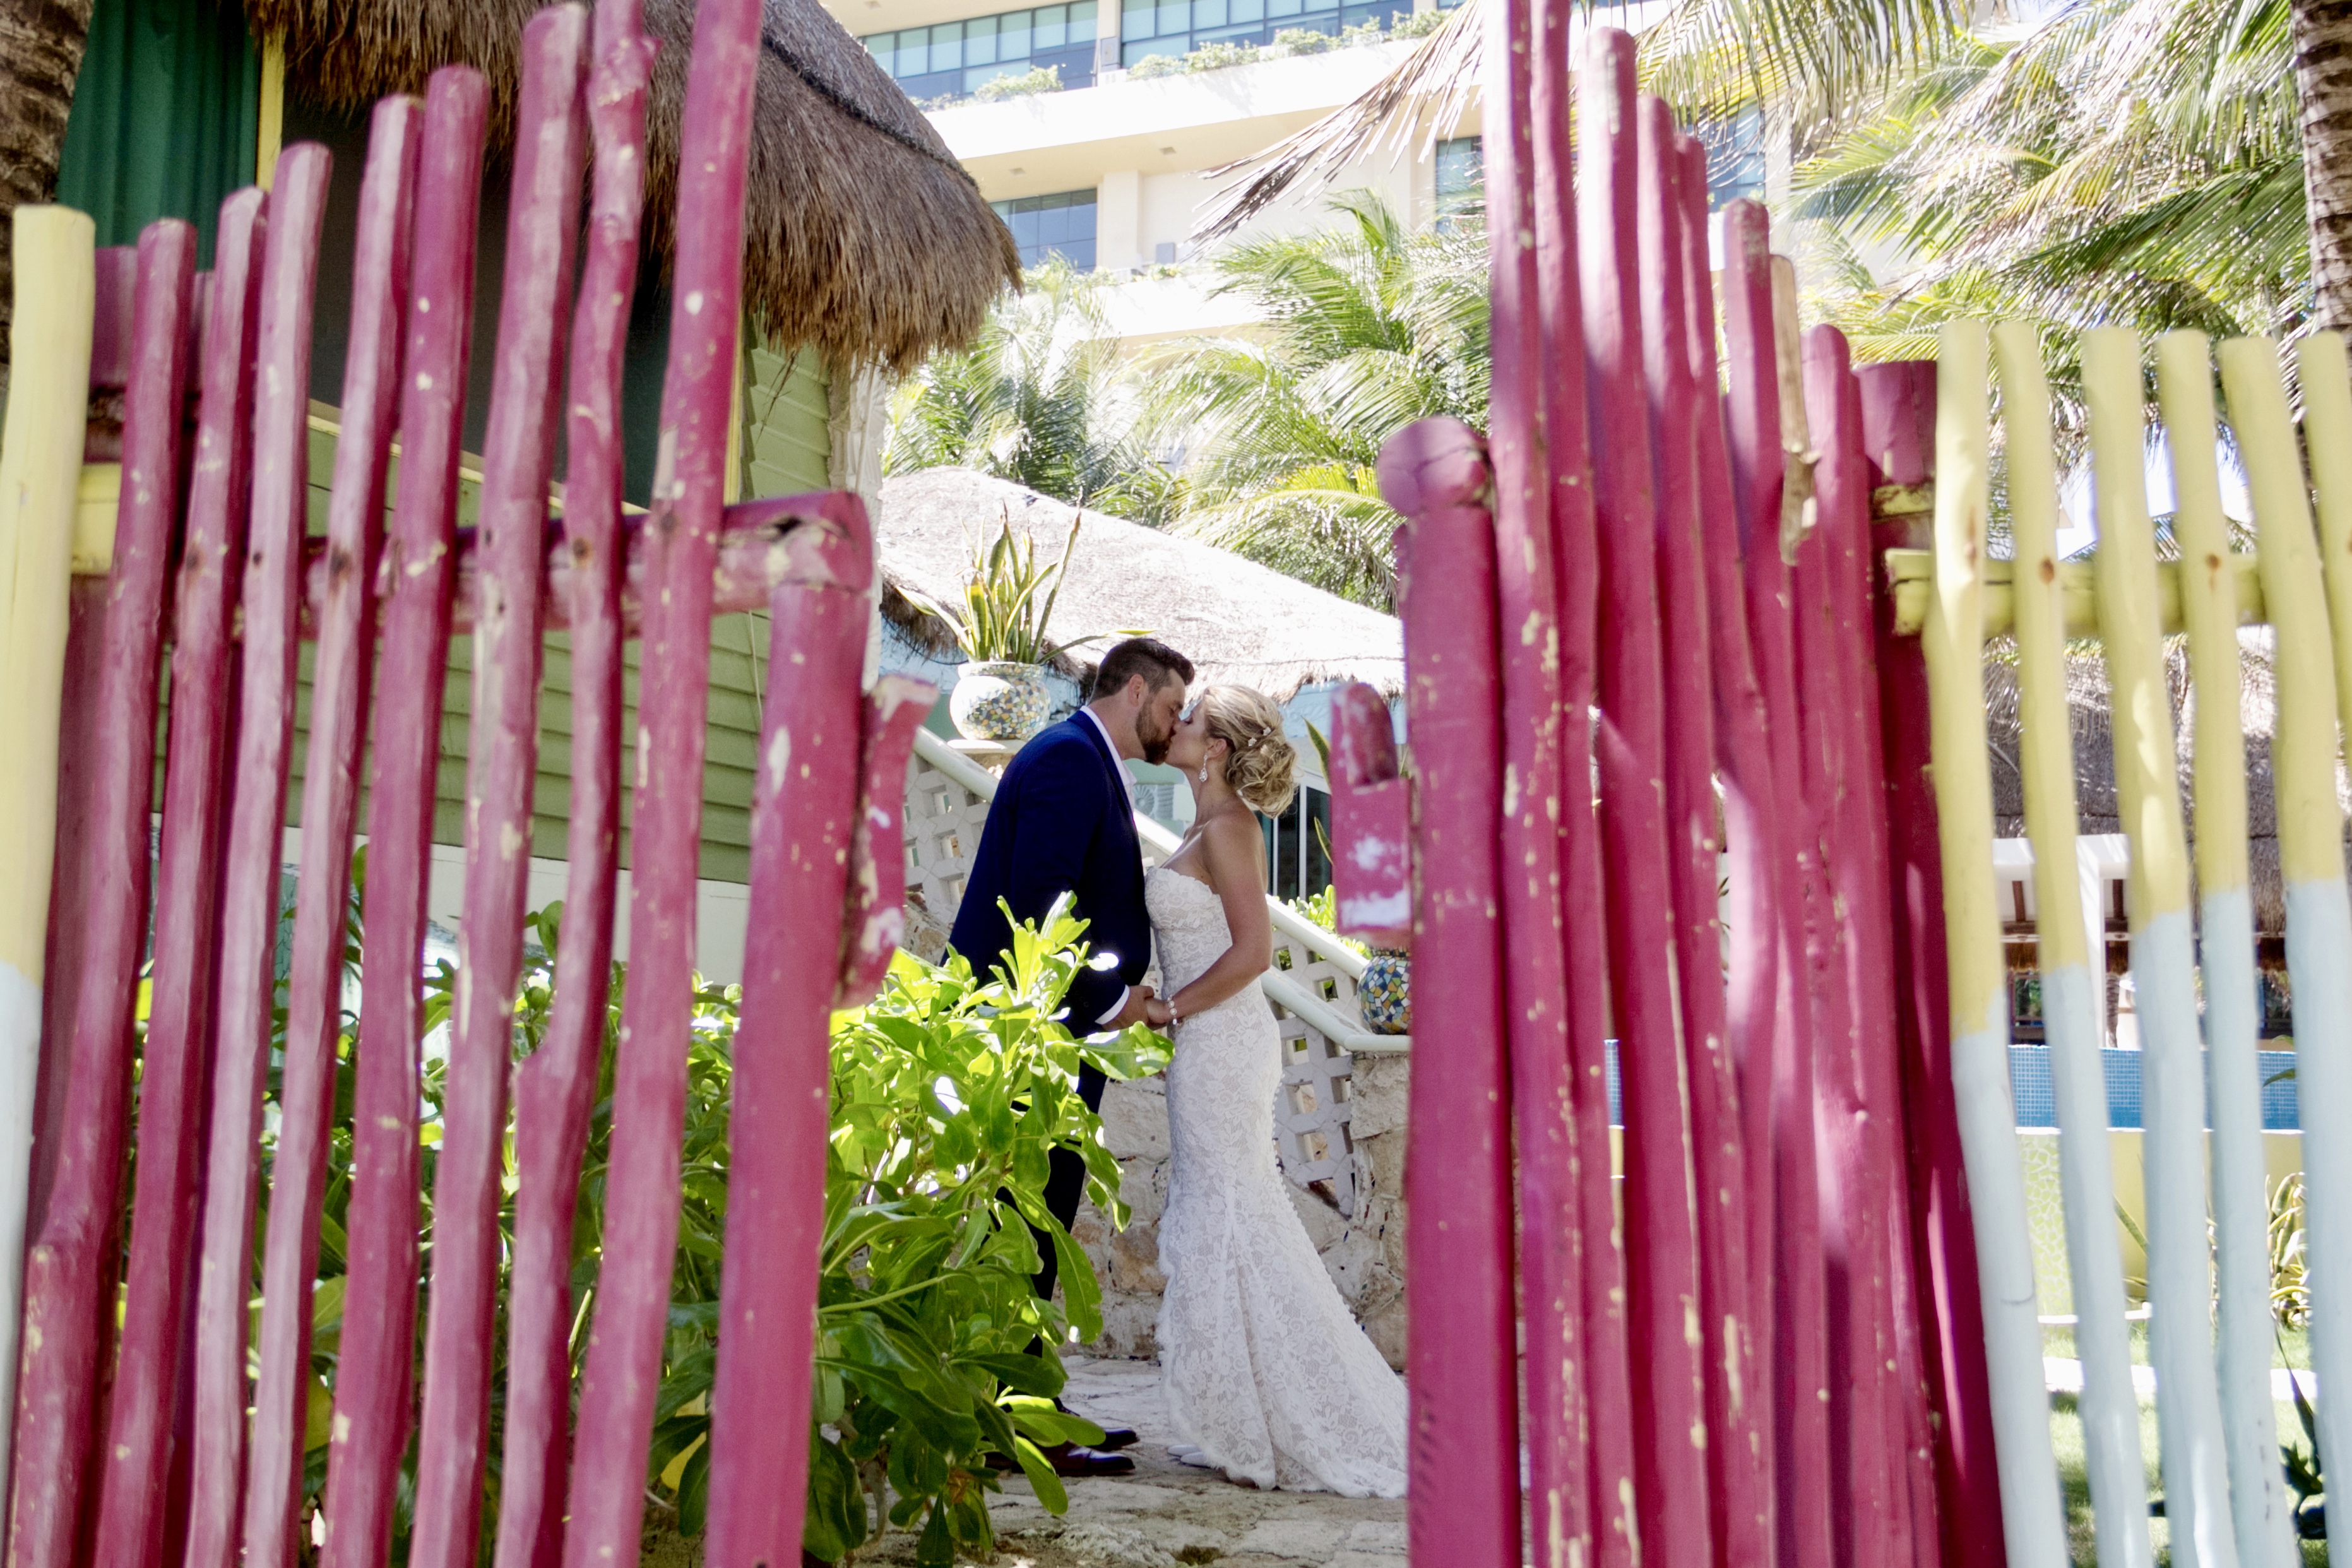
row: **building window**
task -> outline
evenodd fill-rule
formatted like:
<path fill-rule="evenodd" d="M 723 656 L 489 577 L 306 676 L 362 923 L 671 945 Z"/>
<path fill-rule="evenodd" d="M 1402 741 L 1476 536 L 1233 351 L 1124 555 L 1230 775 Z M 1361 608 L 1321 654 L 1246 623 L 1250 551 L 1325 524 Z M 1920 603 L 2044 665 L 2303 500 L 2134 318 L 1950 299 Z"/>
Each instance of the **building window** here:
<path fill-rule="evenodd" d="M 1408 0 L 1122 0 L 1122 65 L 1129 67 L 1153 55 L 1182 56 L 1211 43 L 1267 46 L 1281 31 L 1302 30 L 1336 37 L 1342 28 L 1373 23 L 1386 29 L 1412 9 Z"/>
<path fill-rule="evenodd" d="M 1710 211 L 1716 211 L 1737 198 L 1762 199 L 1765 179 L 1763 122 L 1760 111 L 1752 106 L 1729 118 L 1700 121 L 1691 131 L 1706 148 Z"/>
<path fill-rule="evenodd" d="M 1092 270 L 1096 265 L 1097 192 L 1087 189 L 992 203 L 993 209 L 1012 229 L 1024 268 L 1059 256 L 1078 270 Z"/>
<path fill-rule="evenodd" d="M 1439 141 L 1436 148 L 1434 164 L 1434 205 L 1437 225 L 1441 231 L 1449 230 L 1459 218 L 1482 215 L 1484 203 L 1482 137 L 1469 136 Z"/>
<path fill-rule="evenodd" d="M 1097 0 L 1074 0 L 1062 4 L 869 36 L 860 40 L 910 98 L 918 101 L 968 95 L 992 79 L 1055 66 L 1065 89 L 1093 84 L 1098 25 Z"/>

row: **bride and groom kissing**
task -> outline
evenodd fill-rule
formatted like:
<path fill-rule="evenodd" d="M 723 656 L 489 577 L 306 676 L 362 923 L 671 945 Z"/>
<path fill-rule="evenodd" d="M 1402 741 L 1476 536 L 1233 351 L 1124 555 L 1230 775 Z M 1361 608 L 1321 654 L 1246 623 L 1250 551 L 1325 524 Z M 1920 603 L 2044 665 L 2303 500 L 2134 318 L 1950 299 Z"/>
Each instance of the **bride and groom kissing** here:
<path fill-rule="evenodd" d="M 1001 900 L 1020 921 L 1040 921 L 1062 895 L 1073 896 L 1096 966 L 1081 970 L 1066 994 L 1065 1024 L 1078 1035 L 1144 1023 L 1173 1039 L 1166 1080 L 1172 1163 L 1158 1242 L 1165 1286 L 1158 1335 L 1167 1406 L 1182 1437 L 1172 1456 L 1259 1487 L 1395 1498 L 1405 1490 L 1406 1405 L 1402 1384 L 1351 1318 L 1295 1211 L 1276 1158 L 1272 1117 L 1282 1070 L 1278 1026 L 1256 984 L 1273 957 L 1261 814 L 1277 815 L 1293 797 L 1296 758 L 1276 704 L 1250 688 L 1212 684 L 1186 701 L 1194 665 L 1165 643 L 1138 637 L 1104 654 L 1087 706 L 1034 737 L 1008 764 L 992 801 L 950 942 L 983 972 L 1011 942 Z M 1127 760 L 1176 766 L 1194 796 L 1195 818 L 1178 850 L 1146 875 Z M 1065 1446 L 1049 1456 L 1065 1476 L 1128 1474 L 1132 1429 L 1111 1427 L 1101 1448 Z M 1067 1228 L 1084 1194 L 1084 1164 L 1076 1152 L 1053 1151 L 1046 1207 Z M 1107 1080 L 1087 1065 L 1077 1086 L 1088 1107 L 1098 1110 Z M 1050 1299 L 1057 1271 L 1048 1248 L 1034 1289 Z M 1164 997 L 1145 984 L 1156 943 Z"/>

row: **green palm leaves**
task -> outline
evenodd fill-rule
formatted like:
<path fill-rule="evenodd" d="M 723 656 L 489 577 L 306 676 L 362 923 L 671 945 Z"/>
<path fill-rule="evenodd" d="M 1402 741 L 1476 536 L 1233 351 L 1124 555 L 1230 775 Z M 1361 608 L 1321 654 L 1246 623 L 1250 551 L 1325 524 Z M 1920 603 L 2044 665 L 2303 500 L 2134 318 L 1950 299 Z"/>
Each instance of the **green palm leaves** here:
<path fill-rule="evenodd" d="M 1120 384 L 1115 341 L 1102 306 L 1102 280 L 1057 260 L 1027 273 L 1023 293 L 1003 300 L 970 349 L 933 356 L 907 384 L 898 398 L 884 468 L 894 475 L 937 467 L 964 467 L 1026 486 L 1054 499 L 1150 523 L 1163 522 L 1171 510 L 1177 484 L 1134 437 L 1130 404 Z"/>
<path fill-rule="evenodd" d="M 2033 27 L 1974 37 L 1890 89 L 1796 174 L 1803 216 L 1838 220 L 1845 278 L 1822 303 L 1851 332 L 1858 359 L 1911 355 L 1928 324 L 1960 313 L 2004 315 L 2042 322 L 2048 347 L 2088 325 L 2125 324 L 2147 333 L 2191 327 L 2216 335 L 2291 332 L 2309 316 L 2312 301 L 2288 0 L 2078 0 Z M 1856 258 L 1864 248 L 1878 252 L 1885 282 L 1874 282 Z M 2072 366 L 2056 363 L 2053 388 L 2064 399 Z"/>
<path fill-rule="evenodd" d="M 1382 442 L 1405 423 L 1440 414 L 1483 425 L 1487 399 L 1488 342 L 1485 241 L 1475 228 L 1414 234 L 1379 196 L 1350 191 L 1331 203 L 1340 221 L 1327 231 L 1241 245 L 1215 263 L 1215 291 L 1245 299 L 1265 324 L 1255 336 L 1182 341 L 1146 359 L 1140 385 L 1146 429 L 1187 454 L 1184 531 L 1338 595 L 1386 610 L 1392 604 L 1392 532 L 1398 519 L 1381 500 L 1372 471 Z"/>

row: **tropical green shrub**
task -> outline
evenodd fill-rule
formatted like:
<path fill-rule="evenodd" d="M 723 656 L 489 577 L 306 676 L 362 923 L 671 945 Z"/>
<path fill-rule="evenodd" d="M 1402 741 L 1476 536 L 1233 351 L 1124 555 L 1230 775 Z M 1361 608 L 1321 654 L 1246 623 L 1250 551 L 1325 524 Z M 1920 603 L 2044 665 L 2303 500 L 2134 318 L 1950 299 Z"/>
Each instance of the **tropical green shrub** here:
<path fill-rule="evenodd" d="M 1272 41 L 1276 46 L 1287 48 L 1294 55 L 1309 55 L 1320 53 L 1331 47 L 1333 40 L 1326 34 L 1316 30 L 1301 28 L 1287 28 L 1276 32 Z"/>
<path fill-rule="evenodd" d="M 1064 1377 L 1055 1345 L 1099 1332 L 1099 1286 L 1084 1254 L 1042 1204 L 1050 1150 L 1070 1147 L 1087 1161 L 1088 1197 L 1121 1225 L 1118 1169 L 1076 1087 L 1081 1059 L 1118 1079 L 1158 1071 L 1167 1059 L 1162 1043 L 1140 1026 L 1107 1041 L 1077 1041 L 1058 1021 L 1062 996 L 1083 962 L 1082 924 L 1057 908 L 1040 927 L 1019 927 L 1006 964 L 981 980 L 960 956 L 941 968 L 899 953 L 880 997 L 835 1020 L 826 1223 L 822 1256 L 817 1380 L 804 1545 L 816 1557 L 837 1562 L 891 1526 L 920 1529 L 917 1561 L 945 1567 L 958 1551 L 983 1556 L 994 1549 L 985 1497 L 999 1487 L 987 1456 L 1017 1461 L 1044 1506 L 1059 1513 L 1066 1497 L 1039 1446 L 1100 1438 L 1100 1430 L 1053 1407 Z M 657 1480 L 683 1453 L 690 1456 L 677 1487 L 681 1530 L 700 1528 L 716 1315 L 682 1321 L 683 1304 L 673 1308 L 673 1352 L 658 1404 L 650 1473 Z M 1042 1233 L 1058 1258 L 1067 1314 L 1030 1290 L 1040 1259 L 1033 1231 Z"/>
<path fill-rule="evenodd" d="M 1086 956 L 1082 925 L 1063 908 L 1017 931 L 1008 964 L 980 979 L 960 957 L 939 968 L 901 953 L 879 998 L 834 1018 L 832 1122 L 807 1547 L 831 1562 L 895 1525 L 922 1527 L 918 1557 L 927 1565 L 990 1548 L 984 1494 L 998 1487 L 985 1457 L 999 1452 L 1024 1468 L 1042 1503 L 1059 1512 L 1066 1496 L 1037 1445 L 1100 1436 L 1052 1406 L 1063 1375 L 1055 1345 L 1099 1331 L 1099 1286 L 1084 1254 L 1042 1206 L 1049 1149 L 1071 1146 L 1087 1161 L 1087 1195 L 1119 1225 L 1118 1172 L 1075 1086 L 1082 1058 L 1119 1078 L 1164 1067 L 1165 1044 L 1140 1026 L 1110 1039 L 1078 1042 L 1057 1021 L 1063 994 Z M 708 1487 L 708 1428 L 723 1258 L 733 1042 L 741 988 L 701 985 L 693 999 L 681 1146 L 681 1211 L 650 1479 L 688 1536 L 700 1531 Z M 303 1504 L 307 1520 L 323 1496 L 344 1287 L 358 1017 L 345 1014 L 322 1216 Z M 572 1376 L 582 1371 L 600 1258 L 625 964 L 614 963 L 574 1226 Z M 530 914 L 513 1050 L 518 1061 L 538 1048 L 550 1018 L 562 905 Z M 481 1552 L 491 1551 L 501 1486 L 509 1245 L 501 1248 Z M 445 1060 L 437 1053 L 424 1065 L 419 1245 L 431 1258 L 433 1192 L 445 1103 Z M 1066 1309 L 1035 1300 L 1028 1283 L 1039 1262 L 1032 1224 L 1056 1251 Z M 445 960 L 424 977 L 427 1042 L 446 1022 L 457 971 Z M 362 853 L 356 859 L 345 954 L 348 995 L 359 978 Z M 398 1492 L 392 1561 L 406 1562 L 414 1490 L 413 1450 Z M 276 1137 L 264 1131 L 263 1221 L 254 1228 L 257 1277 Z M 280 995 L 268 1095 L 279 1100 L 285 1009 Z M 414 1386 L 423 1387 L 425 1292 L 419 1290 Z M 511 1242 L 512 1184 L 501 1199 L 499 1230 Z"/>
<path fill-rule="evenodd" d="M 1183 57 L 1162 54 L 1154 54 L 1139 60 L 1128 69 L 1129 80 L 1146 80 L 1160 77 L 1181 73 L 1186 68 Z"/>

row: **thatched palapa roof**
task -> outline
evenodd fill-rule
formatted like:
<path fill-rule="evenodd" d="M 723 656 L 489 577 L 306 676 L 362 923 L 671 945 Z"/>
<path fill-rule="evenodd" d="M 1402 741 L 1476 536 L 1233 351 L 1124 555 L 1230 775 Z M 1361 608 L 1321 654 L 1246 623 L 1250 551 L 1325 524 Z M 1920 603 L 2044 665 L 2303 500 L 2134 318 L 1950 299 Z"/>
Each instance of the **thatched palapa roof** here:
<path fill-rule="evenodd" d="M 765 0 L 751 163 L 744 286 L 751 318 L 779 347 L 814 347 L 835 367 L 879 364 L 902 372 L 933 350 L 970 342 L 1004 286 L 1019 280 L 1019 256 L 1008 232 L 934 129 L 879 66 L 814 0 Z M 420 91 L 433 68 L 457 62 L 481 68 L 492 86 L 494 140 L 510 140 L 520 32 L 542 0 L 247 0 L 247 20 L 257 32 L 284 34 L 290 89 L 328 105 L 352 108 L 388 93 Z M 656 257 L 667 258 L 675 222 L 676 170 L 694 0 L 645 0 L 645 27 L 660 44 L 649 94 L 647 231 Z"/>
<path fill-rule="evenodd" d="M 1087 510 L 1083 514 L 1074 561 L 1047 631 L 1060 641 L 1129 628 L 1145 628 L 1196 662 L 1200 682 L 1249 685 L 1285 703 L 1305 686 L 1344 680 L 1364 680 L 1393 700 L 1403 688 L 1402 634 L 1397 619 L 1321 591 L 1212 545 Z M 951 604 L 962 594 L 975 542 L 1008 519 L 1015 530 L 1035 540 L 1040 560 L 1057 559 L 1077 510 L 1020 486 L 964 469 L 942 468 L 889 479 L 882 489 L 877 532 L 886 616 L 918 643 L 946 655 L 955 647 L 947 627 L 907 598 L 907 589 Z M 1086 675 L 1113 637 L 1063 656 L 1068 673 Z"/>

